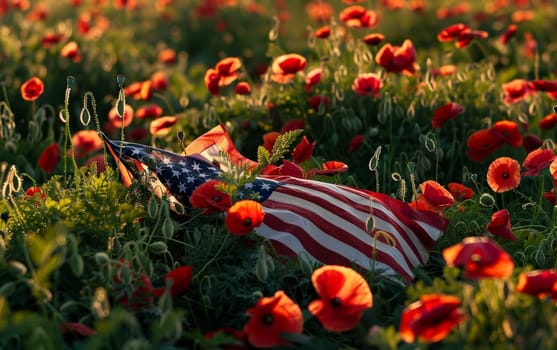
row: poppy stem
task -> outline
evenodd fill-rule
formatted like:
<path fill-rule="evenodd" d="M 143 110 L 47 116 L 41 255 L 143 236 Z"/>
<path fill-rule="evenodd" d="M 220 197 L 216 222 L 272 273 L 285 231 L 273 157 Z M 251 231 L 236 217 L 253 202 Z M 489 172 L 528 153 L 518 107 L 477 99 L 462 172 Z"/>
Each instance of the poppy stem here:
<path fill-rule="evenodd" d="M 152 96 L 156 97 L 161 100 L 165 104 L 169 111 L 171 115 L 176 115 L 176 113 L 172 105 L 167 97 L 160 93 L 156 93 Z"/>
<path fill-rule="evenodd" d="M 514 193 L 518 195 L 524 199 L 530 204 L 536 207 L 536 212 L 538 212 L 542 214 L 548 225 L 552 225 L 551 224 L 553 221 L 552 220 L 542 208 L 541 203 L 534 202 L 533 200 L 521 192 L 514 188 L 513 193 Z"/>
<path fill-rule="evenodd" d="M 543 201 L 544 199 L 543 194 L 544 190 L 543 192 L 545 181 L 545 177 L 543 176 L 539 177 L 541 178 L 540 191 L 538 200 L 537 209 L 534 213 L 533 220 L 536 221 L 537 221 L 539 213 L 543 207 Z"/>
<path fill-rule="evenodd" d="M 7 92 L 6 84 L 3 80 L 2 82 L 1 80 L 0 85 L 2 87 L 2 91 L 5 103 L 11 111 L 11 106 L 9 100 Z"/>
<path fill-rule="evenodd" d="M 36 111 L 36 100 L 33 100 L 31 103 L 31 115 L 33 119 L 34 119 Z"/>
<path fill-rule="evenodd" d="M 207 261 L 197 272 L 192 278 L 192 280 L 199 278 L 202 274 L 203 271 L 214 261 L 219 257 L 221 252 L 224 248 L 230 235 L 225 235 L 224 239 L 222 240 L 222 244 L 212 258 Z"/>

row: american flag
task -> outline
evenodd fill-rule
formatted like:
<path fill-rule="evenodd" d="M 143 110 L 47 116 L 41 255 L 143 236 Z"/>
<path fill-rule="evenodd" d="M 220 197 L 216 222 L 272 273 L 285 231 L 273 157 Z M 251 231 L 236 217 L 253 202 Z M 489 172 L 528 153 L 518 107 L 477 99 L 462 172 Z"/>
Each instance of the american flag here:
<path fill-rule="evenodd" d="M 265 214 L 263 224 L 255 229 L 255 233 L 268 239 L 279 253 L 293 257 L 303 255 L 312 262 L 358 267 L 368 271 L 373 270 L 399 281 L 401 276 L 407 282 L 413 280 L 415 268 L 427 262 L 430 249 L 446 228 L 449 220 L 433 213 L 416 210 L 403 202 L 381 193 L 326 182 L 283 176 L 261 176 L 240 188 L 239 198 L 256 198 L 263 206 Z M 219 177 L 224 168 L 215 164 L 227 164 L 223 158 L 224 154 L 234 164 L 250 168 L 258 164 L 240 155 L 224 127 L 219 125 L 192 142 L 185 150 L 185 156 L 141 144 L 111 141 L 104 137 L 107 147 L 118 163 L 125 183 L 129 184 L 134 179 L 146 181 L 158 197 L 168 197 L 172 209 L 179 213 L 187 213 L 191 193 L 203 182 Z M 371 214 L 374 224 L 370 233 L 367 225 Z"/>

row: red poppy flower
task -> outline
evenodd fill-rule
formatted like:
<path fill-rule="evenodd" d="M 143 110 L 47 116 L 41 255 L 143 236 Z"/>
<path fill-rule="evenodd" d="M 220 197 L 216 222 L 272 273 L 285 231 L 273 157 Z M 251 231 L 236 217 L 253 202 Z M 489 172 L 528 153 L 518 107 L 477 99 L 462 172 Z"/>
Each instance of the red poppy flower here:
<path fill-rule="evenodd" d="M 487 173 L 487 181 L 489 186 L 494 192 L 501 193 L 517 188 L 521 182 L 520 165 L 516 160 L 509 157 L 500 157 L 496 159 L 489 165 Z"/>
<path fill-rule="evenodd" d="M 327 38 L 330 36 L 331 32 L 330 26 L 326 25 L 319 28 L 314 31 L 314 35 L 316 38 L 323 39 Z"/>
<path fill-rule="evenodd" d="M 219 76 L 219 86 L 226 86 L 230 84 L 238 78 L 238 74 L 237 72 L 241 67 L 241 62 L 239 58 L 235 57 L 228 57 L 223 59 L 216 64 L 215 69 Z"/>
<path fill-rule="evenodd" d="M 159 62 L 166 64 L 172 64 L 176 63 L 176 59 L 177 57 L 176 52 L 174 49 L 170 48 L 166 48 L 158 52 L 157 58 Z"/>
<path fill-rule="evenodd" d="M 281 334 L 286 333 L 301 334 L 303 330 L 303 320 L 301 308 L 280 289 L 271 297 L 264 297 L 258 300 L 255 307 L 251 308 L 246 311 L 251 317 L 244 327 L 243 331 L 247 334 L 249 343 L 258 348 L 269 348 L 271 347 L 291 344 L 286 340 L 281 338 Z"/>
<path fill-rule="evenodd" d="M 386 8 L 387 9 L 395 11 L 403 9 L 405 5 L 405 0 L 382 0 L 381 2 Z"/>
<path fill-rule="evenodd" d="M 219 181 L 214 179 L 206 182 L 200 185 L 195 189 L 190 197 L 190 203 L 193 208 L 204 209 L 203 215 L 209 215 L 228 210 L 232 205 L 232 201 L 229 195 L 218 190 L 216 185 L 223 184 Z"/>
<path fill-rule="evenodd" d="M 276 175 L 280 175 L 280 168 L 282 168 L 278 166 L 273 164 L 269 164 L 262 169 L 260 173 L 262 175 L 270 175 L 268 176 Z"/>
<path fill-rule="evenodd" d="M 118 114 L 118 110 L 116 106 L 111 109 L 108 114 L 108 120 L 110 124 L 110 127 L 115 128 L 120 128 L 129 126 L 132 122 L 134 117 L 134 110 L 132 106 L 127 103 L 124 107 L 123 117 Z"/>
<path fill-rule="evenodd" d="M 365 136 L 361 134 L 354 136 L 351 140 L 349 144 L 348 151 L 349 154 L 351 154 L 355 152 L 360 148 L 364 141 L 365 140 Z"/>
<path fill-rule="evenodd" d="M 503 101 L 507 104 L 513 104 L 523 100 L 527 96 L 532 93 L 530 86 L 526 80 L 522 79 L 515 79 L 511 81 L 503 84 L 502 87 L 504 92 L 504 96 Z"/>
<path fill-rule="evenodd" d="M 372 33 L 365 36 L 364 36 L 362 40 L 367 44 L 371 46 L 375 46 L 382 42 L 385 38 L 386 37 L 382 34 L 378 33 Z"/>
<path fill-rule="evenodd" d="M 530 10 L 517 10 L 512 14 L 511 18 L 512 22 L 517 23 L 519 23 L 529 21 L 533 19 L 535 15 L 534 11 Z"/>
<path fill-rule="evenodd" d="M 72 136 L 72 140 L 71 141 L 75 151 L 75 158 L 83 158 L 87 156 L 92 153 L 102 149 L 103 141 L 95 130 L 80 130 Z"/>
<path fill-rule="evenodd" d="M 282 133 L 280 133 L 276 131 L 270 131 L 272 132 L 268 132 L 263 135 L 263 147 L 270 153 L 272 153 L 272 150 L 276 140 L 280 135 Z"/>
<path fill-rule="evenodd" d="M 474 30 L 468 29 L 470 30 L 466 30 L 459 35 L 456 42 L 455 43 L 455 47 L 459 48 L 463 48 L 467 46 L 473 39 L 478 38 L 484 38 L 484 39 L 488 37 L 488 31 Z"/>
<path fill-rule="evenodd" d="M 444 65 L 438 68 L 433 68 L 432 70 L 432 74 L 434 77 L 437 76 L 448 76 L 453 75 L 456 71 L 456 66 L 454 65 L 449 65 Z"/>
<path fill-rule="evenodd" d="M 513 147 L 517 147 L 521 146 L 522 142 L 522 136 L 519 129 L 519 126 L 516 122 L 508 120 L 503 120 L 495 123 L 489 130 L 490 135 L 494 136 L 501 139 L 504 142 L 508 144 Z"/>
<path fill-rule="evenodd" d="M 514 267 L 514 263 L 510 255 L 494 242 L 486 237 L 467 237 L 460 243 L 444 249 L 442 254 L 448 266 L 452 267 L 456 266 L 464 269 L 463 277 L 471 279 L 496 278 L 507 278 L 512 274 Z"/>
<path fill-rule="evenodd" d="M 425 199 L 424 195 L 422 193 L 418 193 L 417 196 L 414 201 L 409 202 L 408 205 L 413 208 L 418 210 L 432 212 L 441 215 L 443 210 L 443 209 L 435 206 Z"/>
<path fill-rule="evenodd" d="M 302 56 L 298 54 L 286 54 L 275 58 L 272 64 L 271 68 L 272 72 L 271 79 L 276 82 L 284 84 L 289 82 L 294 79 L 295 75 L 299 72 L 303 71 L 306 67 L 307 63 L 306 59 Z"/>
<path fill-rule="evenodd" d="M 112 280 L 113 280 L 115 289 L 119 295 L 117 298 L 118 303 L 124 306 L 134 309 L 141 309 L 153 303 L 154 299 L 153 294 L 153 286 L 149 277 L 144 273 L 138 274 L 133 270 L 130 261 L 120 260 L 116 265 L 115 273 Z M 122 277 L 123 269 L 126 269 L 132 282 L 128 283 L 124 283 Z"/>
<path fill-rule="evenodd" d="M 150 100 L 153 94 L 153 84 L 151 80 L 146 80 L 141 83 L 141 88 L 138 94 L 134 95 L 134 98 L 141 100 L 146 101 Z"/>
<path fill-rule="evenodd" d="M 546 129 L 547 130 L 553 128 L 556 124 L 557 126 L 557 114 L 552 112 L 541 119 L 539 123 L 539 127 L 542 129 Z"/>
<path fill-rule="evenodd" d="M 307 73 L 305 80 L 305 90 L 306 92 L 310 92 L 313 87 L 321 81 L 322 75 L 322 69 L 320 68 L 314 68 Z"/>
<path fill-rule="evenodd" d="M 420 297 L 420 300 L 409 305 L 403 310 L 400 323 L 400 336 L 405 342 L 412 343 L 419 339 L 425 342 L 437 342 L 443 340 L 465 317 L 464 313 L 459 310 L 461 303 L 458 297 L 440 294 L 425 294 Z"/>
<path fill-rule="evenodd" d="M 529 85 L 532 90 L 544 92 L 557 92 L 557 81 L 553 81 L 536 79 L 529 82 Z"/>
<path fill-rule="evenodd" d="M 31 22 L 39 21 L 43 21 L 47 18 L 48 14 L 47 10 L 44 4 L 40 3 L 39 3 L 35 5 L 35 6 L 27 15 L 28 20 L 33 21 Z"/>
<path fill-rule="evenodd" d="M 557 159 L 554 159 L 549 166 L 549 171 L 553 179 L 555 185 L 557 186 Z"/>
<path fill-rule="evenodd" d="M 304 162 L 311 158 L 316 142 L 310 143 L 305 135 L 303 137 L 299 144 L 293 149 L 292 154 L 292 159 L 295 163 L 299 164 Z"/>
<path fill-rule="evenodd" d="M 47 195 L 42 190 L 40 186 L 33 186 L 29 188 L 25 191 L 25 195 L 28 197 L 33 198 L 33 199 L 42 201 L 46 199 Z M 39 205 L 38 201 L 36 204 Z"/>
<path fill-rule="evenodd" d="M 353 91 L 360 96 L 370 96 L 372 95 L 376 97 L 380 97 L 380 90 L 383 86 L 383 83 L 381 79 L 377 74 L 371 73 L 361 74 L 353 81 L 352 88 Z"/>
<path fill-rule="evenodd" d="M 547 191 L 543 193 L 543 195 L 544 199 L 553 205 L 556 205 L 557 203 L 557 197 L 553 188 L 549 191 Z"/>
<path fill-rule="evenodd" d="M 449 26 L 445 28 L 439 33 L 438 32 L 437 39 L 441 42 L 447 42 L 455 40 L 465 31 L 470 29 L 468 26 L 462 23 L 458 23 Z"/>
<path fill-rule="evenodd" d="M 41 46 L 42 44 L 43 48 L 48 48 L 60 42 L 64 39 L 64 34 L 50 33 L 46 33 L 43 37 L 41 41 Z"/>
<path fill-rule="evenodd" d="M 530 32 L 525 32 L 523 38 L 523 52 L 525 57 L 530 58 L 534 58 L 537 53 L 538 49 L 538 42 Z"/>
<path fill-rule="evenodd" d="M 21 85 L 21 95 L 24 100 L 29 101 L 34 101 L 38 99 L 42 95 L 44 91 L 44 84 L 40 78 L 36 77 L 32 77 L 32 78 L 28 80 Z"/>
<path fill-rule="evenodd" d="M 364 311 L 372 307 L 373 301 L 373 296 L 368 284 L 362 276 L 350 268 L 341 266 L 331 265 L 327 265 L 315 270 L 312 275 L 312 283 L 320 298 L 311 302 L 308 306 L 309 312 L 317 318 L 326 330 L 334 332 L 341 332 L 350 330 L 356 327 L 360 322 Z"/>
<path fill-rule="evenodd" d="M 77 63 L 81 61 L 81 57 L 80 52 L 78 45 L 75 41 L 71 41 L 65 45 L 62 49 L 60 53 L 61 56 L 67 58 L 71 59 L 74 63 Z"/>
<path fill-rule="evenodd" d="M 259 202 L 252 200 L 240 200 L 232 205 L 227 211 L 225 222 L 228 231 L 234 235 L 243 235 L 252 232 L 253 229 L 261 225 L 263 221 L 264 215 L 263 207 Z"/>
<path fill-rule="evenodd" d="M 126 8 L 132 10 L 130 9 L 135 9 L 137 6 L 137 0 L 116 0 L 113 2 L 116 9 L 122 9 Z"/>
<path fill-rule="evenodd" d="M 218 71 L 212 68 L 209 68 L 206 72 L 204 77 L 204 81 L 205 85 L 211 94 L 211 95 L 216 96 L 220 94 L 220 86 L 219 84 L 220 80 L 220 76 L 218 73 Z"/>
<path fill-rule="evenodd" d="M 499 148 L 504 144 L 503 140 L 501 138 L 493 137 L 488 129 L 482 129 L 475 132 L 468 137 L 467 142 L 467 155 L 471 160 L 478 161 L 482 161 L 488 156 Z"/>
<path fill-rule="evenodd" d="M 453 196 L 456 200 L 461 201 L 473 198 L 474 194 L 474 190 L 471 188 L 460 183 L 455 182 L 451 182 L 449 183 L 448 183 L 447 187 L 449 191 Z"/>
<path fill-rule="evenodd" d="M 306 178 L 306 174 L 303 168 L 297 164 L 288 160 L 284 159 L 282 165 L 281 165 L 275 169 L 267 169 L 266 172 L 267 175 L 272 175 L 273 173 L 276 175 L 281 175 L 293 177 L 298 178 Z"/>
<path fill-rule="evenodd" d="M 127 97 L 130 96 L 135 96 L 139 94 L 142 86 L 142 82 L 134 82 L 124 88 L 124 92 Z"/>
<path fill-rule="evenodd" d="M 163 136 L 168 134 L 172 128 L 177 122 L 177 117 L 173 116 L 165 116 L 152 120 L 149 125 L 149 131 L 151 135 L 156 136 Z"/>
<path fill-rule="evenodd" d="M 434 113 L 432 121 L 432 128 L 439 128 L 443 126 L 446 121 L 453 119 L 462 114 L 464 110 L 463 106 L 453 102 L 450 102 L 438 108 Z"/>
<path fill-rule="evenodd" d="M 348 165 L 342 162 L 338 161 L 327 161 L 322 164 L 320 169 L 313 169 L 309 171 L 307 177 L 309 178 L 315 175 L 325 175 L 330 176 L 345 172 L 349 169 Z"/>
<path fill-rule="evenodd" d="M 556 158 L 554 151 L 550 149 L 545 149 L 539 148 L 527 154 L 522 164 L 522 166 L 527 170 L 521 175 L 526 176 L 536 176 L 544 169 L 549 167 L 550 165 Z"/>
<path fill-rule="evenodd" d="M 61 156 L 61 152 L 59 147 L 57 143 L 52 143 L 44 149 L 39 157 L 38 162 L 39 167 L 48 173 L 52 173 L 60 160 Z"/>
<path fill-rule="evenodd" d="M 491 221 L 486 227 L 489 232 L 494 235 L 502 238 L 507 240 L 514 241 L 516 238 L 511 230 L 510 215 L 509 211 L 506 209 L 502 209 L 492 214 Z"/>
<path fill-rule="evenodd" d="M 317 22 L 328 22 L 333 14 L 334 10 L 331 4 L 325 2 L 319 1 L 312 1 L 307 4 L 305 9 L 308 17 Z"/>
<path fill-rule="evenodd" d="M 516 35 L 518 28 L 516 24 L 512 24 L 510 25 L 509 25 L 503 34 L 500 39 L 500 42 L 504 45 L 506 45 L 508 41 Z"/>
<path fill-rule="evenodd" d="M 106 171 L 106 165 L 105 158 L 104 154 L 98 154 L 89 158 L 87 161 L 85 165 L 90 168 L 94 165 L 95 165 L 95 169 L 97 175 Z"/>
<path fill-rule="evenodd" d="M 339 19 L 349 28 L 371 28 L 375 26 L 378 21 L 378 17 L 377 13 L 371 10 L 367 10 L 363 7 L 358 5 L 354 5 L 346 8 L 341 11 L 339 15 Z"/>
<path fill-rule="evenodd" d="M 193 270 L 193 266 L 180 266 L 167 273 L 164 277 L 165 284 L 169 280 L 173 281 L 170 287 L 170 295 L 172 299 L 175 299 L 183 293 L 190 288 Z M 154 296 L 159 297 L 165 292 L 166 288 L 157 288 L 153 290 Z"/>
<path fill-rule="evenodd" d="M 519 292 L 543 298 L 549 297 L 550 298 L 557 301 L 557 270 L 553 269 L 548 269 L 544 270 L 537 270 L 519 273 L 516 289 Z"/>
<path fill-rule="evenodd" d="M 289 131 L 300 129 L 304 129 L 306 125 L 306 121 L 303 119 L 293 119 L 286 121 L 283 125 L 280 131 L 281 134 L 286 132 Z"/>
<path fill-rule="evenodd" d="M 424 199 L 428 201 L 432 205 L 438 208 L 445 208 L 454 204 L 455 200 L 453 196 L 450 192 L 437 182 L 433 180 L 428 180 L 422 183 L 421 183 L 419 187 Z"/>
<path fill-rule="evenodd" d="M 10 2 L 7 0 L 4 0 L 0 1 L 0 17 L 2 17 L 6 15 L 10 9 Z"/>
<path fill-rule="evenodd" d="M 525 135 L 523 138 L 522 146 L 527 153 L 529 153 L 536 149 L 541 147 L 543 143 L 543 142 L 538 136 L 533 134 L 528 134 L 530 135 Z"/>
<path fill-rule="evenodd" d="M 249 95 L 251 92 L 251 86 L 246 82 L 239 82 L 235 87 L 234 91 L 235 91 L 236 94 L 241 95 Z"/>
<path fill-rule="evenodd" d="M 162 107 L 157 104 L 148 104 L 150 105 L 145 105 L 137 109 L 136 113 L 135 111 L 135 116 L 137 119 L 154 118 L 160 117 L 162 115 L 163 111 Z M 127 113 L 127 109 L 126 112 L 124 113 Z"/>
<path fill-rule="evenodd" d="M 151 75 L 150 80 L 152 84 L 152 88 L 158 90 L 166 90 L 169 84 L 168 79 L 168 77 L 166 73 L 162 71 L 156 71 Z"/>
<path fill-rule="evenodd" d="M 426 1 L 424 0 L 412 0 L 409 5 L 409 9 L 414 12 L 421 12 L 425 11 L 426 7 Z"/>
<path fill-rule="evenodd" d="M 328 96 L 320 95 L 314 95 L 308 99 L 308 103 L 312 109 L 316 110 L 317 111 L 319 110 L 320 106 L 322 106 L 326 109 L 328 108 L 329 104 L 329 98 Z"/>
<path fill-rule="evenodd" d="M 385 68 L 386 72 L 401 73 L 411 76 L 419 69 L 419 67 L 416 62 L 416 53 L 413 44 L 410 40 L 405 40 L 401 46 L 393 46 L 389 44 L 384 45 L 378 52 L 375 57 L 376 63 Z"/>
<path fill-rule="evenodd" d="M 63 334 L 71 333 L 76 334 L 80 336 L 85 337 L 96 335 L 96 331 L 93 329 L 84 324 L 75 322 L 67 322 L 69 323 L 64 323 L 60 324 L 60 332 Z"/>
<path fill-rule="evenodd" d="M 30 187 L 25 191 L 25 195 L 31 197 L 35 196 L 37 194 L 42 194 L 42 191 L 40 186 L 33 186 L 31 187 Z"/>

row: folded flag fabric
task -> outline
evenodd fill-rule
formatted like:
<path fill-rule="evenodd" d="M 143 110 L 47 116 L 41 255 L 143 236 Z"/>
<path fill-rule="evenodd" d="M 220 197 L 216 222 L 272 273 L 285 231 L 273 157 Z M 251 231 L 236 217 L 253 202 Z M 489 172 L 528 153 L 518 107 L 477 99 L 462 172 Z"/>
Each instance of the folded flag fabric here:
<path fill-rule="evenodd" d="M 262 204 L 265 214 L 263 224 L 255 229 L 256 233 L 268 239 L 279 253 L 289 256 L 304 256 L 311 261 L 357 267 L 367 270 L 374 270 L 387 277 L 409 281 L 413 280 L 415 268 L 426 263 L 432 246 L 449 224 L 447 219 L 434 213 L 417 210 L 388 195 L 367 190 L 313 180 L 296 178 L 288 176 L 261 176 L 240 188 L 239 197 L 255 198 Z M 220 173 L 227 170 L 221 166 L 227 158 L 233 165 L 251 168 L 258 165 L 239 153 L 223 126 L 219 125 L 192 142 L 186 149 L 186 156 L 140 144 L 112 141 L 104 137 L 108 149 L 117 162 L 125 183 L 129 184 L 134 179 L 148 183 L 158 197 L 166 196 L 173 210 L 179 214 L 185 214 L 189 206 L 189 197 L 197 186 L 211 179 L 218 178 Z M 368 232 L 367 225 L 371 216 L 374 224 L 372 232 Z"/>

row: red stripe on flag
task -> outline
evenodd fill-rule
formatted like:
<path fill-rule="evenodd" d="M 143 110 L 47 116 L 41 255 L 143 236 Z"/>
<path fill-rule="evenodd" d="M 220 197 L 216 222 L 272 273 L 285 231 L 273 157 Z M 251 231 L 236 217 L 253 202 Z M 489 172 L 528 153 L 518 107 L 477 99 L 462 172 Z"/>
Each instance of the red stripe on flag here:
<path fill-rule="evenodd" d="M 255 230 L 272 241 L 278 241 L 290 251 L 296 250 L 290 247 L 288 243 L 288 234 L 296 238 L 310 257 L 325 264 L 337 264 L 347 266 L 358 265 L 368 271 L 370 270 L 373 264 L 372 258 L 373 247 L 369 246 L 369 251 L 366 255 L 367 262 L 357 261 L 346 256 L 338 252 L 339 248 L 338 243 L 330 244 L 323 240 L 317 240 L 311 235 L 317 233 L 305 229 L 288 219 L 288 214 L 295 216 L 298 214 L 291 212 L 287 213 L 276 210 L 270 209 L 265 216 L 264 223 L 266 226 Z M 380 250 L 376 248 L 375 253 L 376 261 L 385 265 L 385 269 L 391 269 L 409 281 L 412 277 L 394 258 Z M 297 255 L 301 251 L 296 251 Z"/>
<path fill-rule="evenodd" d="M 283 177 L 279 180 L 287 181 L 288 184 L 300 185 L 302 188 L 315 191 L 321 195 L 327 195 L 331 197 L 323 196 L 323 198 L 309 194 L 309 191 L 302 191 L 301 193 L 291 192 L 296 196 L 307 199 L 325 208 L 330 207 L 330 212 L 337 213 L 340 208 L 333 208 L 334 203 L 343 203 L 350 208 L 349 210 L 353 212 L 360 211 L 360 217 L 353 217 L 351 221 L 361 229 L 363 235 L 370 235 L 366 232 L 365 225 L 365 221 L 370 214 L 369 203 L 370 199 L 374 200 L 373 208 L 373 214 L 376 220 L 377 228 L 386 232 L 389 232 L 397 243 L 397 247 L 406 259 L 408 253 L 405 253 L 405 249 L 409 249 L 420 263 L 425 263 L 427 259 L 428 253 L 426 247 L 433 243 L 431 236 L 427 234 L 423 228 L 414 221 L 410 221 L 403 217 L 397 216 L 395 211 L 391 212 L 388 207 L 380 208 L 383 205 L 373 193 L 367 192 L 348 191 L 351 193 L 346 193 L 346 190 L 351 188 L 300 179 Z M 291 186 L 286 185 L 278 189 L 280 191 L 292 190 Z M 406 224 L 406 229 L 399 225 L 399 221 Z M 412 265 L 416 265 L 417 262 L 413 258 L 414 262 L 406 261 Z M 407 205 L 396 200 L 392 200 L 404 206 Z M 353 197 L 357 196 L 353 199 L 345 196 Z"/>
<path fill-rule="evenodd" d="M 291 210 L 311 221 L 330 236 L 358 250 L 369 257 L 374 245 L 381 250 L 381 243 L 377 242 L 370 234 L 366 232 L 365 221 L 369 215 L 369 207 L 366 207 L 367 211 L 361 212 L 359 217 L 355 215 L 355 209 L 351 212 L 337 205 L 337 202 L 342 202 L 353 207 L 355 203 L 349 201 L 339 193 L 331 193 L 337 201 L 330 201 L 319 197 L 309 192 L 293 188 L 287 184 L 276 189 L 275 192 L 287 194 L 298 198 L 298 201 L 308 201 L 312 204 L 297 205 L 294 198 L 289 199 L 287 203 L 279 203 L 273 202 L 273 207 L 280 207 Z M 401 251 L 401 256 L 405 259 L 405 263 L 410 266 L 416 265 L 408 259 L 408 256 Z M 401 245 L 397 237 L 393 237 L 397 244 L 397 250 L 400 250 Z M 267 201 L 274 200 L 277 196 L 273 194 L 265 203 L 267 207 Z M 320 191 L 321 195 L 328 191 L 325 187 Z M 318 206 L 318 208 L 313 208 L 313 205 Z M 397 233 L 392 233 L 393 236 Z"/>

